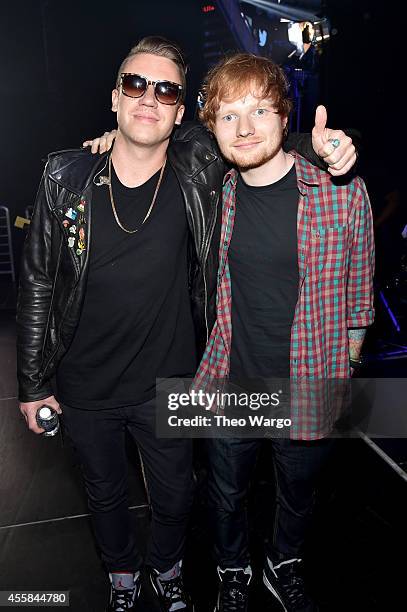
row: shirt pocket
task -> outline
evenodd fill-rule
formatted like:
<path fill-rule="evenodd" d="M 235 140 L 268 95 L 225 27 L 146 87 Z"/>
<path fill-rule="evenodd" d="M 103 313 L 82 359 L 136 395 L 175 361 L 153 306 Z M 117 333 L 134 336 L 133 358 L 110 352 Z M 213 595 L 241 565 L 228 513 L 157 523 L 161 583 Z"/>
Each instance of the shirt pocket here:
<path fill-rule="evenodd" d="M 311 228 L 308 268 L 310 279 L 316 281 L 321 281 L 329 283 L 345 278 L 348 256 L 348 225 L 338 225 L 329 227 L 317 227 Z"/>

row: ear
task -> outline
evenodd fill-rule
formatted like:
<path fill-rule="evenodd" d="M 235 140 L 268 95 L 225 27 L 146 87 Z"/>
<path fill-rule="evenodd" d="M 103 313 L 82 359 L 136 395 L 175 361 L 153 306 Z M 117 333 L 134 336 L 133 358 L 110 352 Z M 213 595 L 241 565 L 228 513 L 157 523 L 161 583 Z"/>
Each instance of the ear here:
<path fill-rule="evenodd" d="M 282 128 L 285 129 L 287 125 L 288 119 L 288 117 L 287 116 L 283 116 L 282 118 L 281 116 L 281 120 Z"/>
<path fill-rule="evenodd" d="M 175 125 L 180 125 L 185 111 L 185 107 L 184 105 L 180 105 L 177 110 L 176 118 L 175 121 Z"/>
<path fill-rule="evenodd" d="M 114 89 L 112 92 L 112 105 L 111 109 L 113 112 L 117 112 L 118 104 L 119 93 L 117 89 Z"/>

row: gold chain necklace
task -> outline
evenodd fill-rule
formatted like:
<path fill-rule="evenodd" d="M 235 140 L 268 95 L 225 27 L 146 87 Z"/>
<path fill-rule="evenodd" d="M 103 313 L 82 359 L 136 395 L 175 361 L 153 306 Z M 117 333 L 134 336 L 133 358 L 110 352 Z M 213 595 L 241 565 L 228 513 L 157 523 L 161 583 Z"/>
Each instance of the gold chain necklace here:
<path fill-rule="evenodd" d="M 118 216 L 114 202 L 112 189 L 111 176 L 111 165 L 112 167 L 111 154 L 109 157 L 108 172 L 108 176 L 109 182 L 108 182 L 110 198 L 112 209 L 116 222 L 121 229 L 125 232 L 131 234 L 138 232 L 141 226 L 143 225 L 150 215 L 156 200 L 157 196 L 162 180 L 167 159 L 165 157 L 164 163 L 161 169 L 159 177 L 155 191 L 149 208 L 139 228 L 132 230 L 125 228 L 119 220 Z"/>

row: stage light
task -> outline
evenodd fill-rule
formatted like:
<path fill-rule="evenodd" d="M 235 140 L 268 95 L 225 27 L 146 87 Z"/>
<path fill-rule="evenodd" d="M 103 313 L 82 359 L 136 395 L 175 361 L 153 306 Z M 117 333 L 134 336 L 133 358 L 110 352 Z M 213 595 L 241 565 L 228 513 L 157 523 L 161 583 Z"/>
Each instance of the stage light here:
<path fill-rule="evenodd" d="M 275 14 L 290 21 L 317 21 L 318 17 L 305 8 L 298 8 L 284 4 L 278 1 L 264 0 L 244 0 L 244 3 L 253 5 L 267 12 Z"/>

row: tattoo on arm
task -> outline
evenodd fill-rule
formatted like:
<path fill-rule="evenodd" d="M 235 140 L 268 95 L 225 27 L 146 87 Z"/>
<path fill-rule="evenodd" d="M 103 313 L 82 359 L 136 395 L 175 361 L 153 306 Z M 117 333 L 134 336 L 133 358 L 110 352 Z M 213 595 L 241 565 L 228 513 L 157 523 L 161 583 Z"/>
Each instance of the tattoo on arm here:
<path fill-rule="evenodd" d="M 349 351 L 349 355 L 350 359 L 357 360 L 359 359 L 361 350 L 365 336 L 366 332 L 366 328 L 355 328 L 353 329 L 348 329 Z"/>

